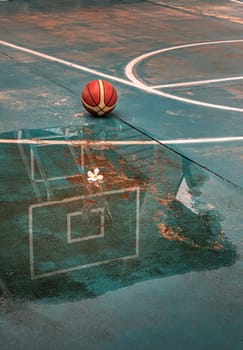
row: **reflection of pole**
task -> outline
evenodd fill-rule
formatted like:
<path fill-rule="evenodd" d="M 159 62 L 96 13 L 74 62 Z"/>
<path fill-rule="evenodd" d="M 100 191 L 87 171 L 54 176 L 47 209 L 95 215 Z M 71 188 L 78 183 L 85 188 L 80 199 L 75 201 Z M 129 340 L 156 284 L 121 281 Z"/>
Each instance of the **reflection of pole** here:
<path fill-rule="evenodd" d="M 22 159 L 26 170 L 32 185 L 35 193 L 38 200 L 39 201 L 43 200 L 42 199 L 42 197 L 38 187 L 36 184 L 35 180 L 34 182 L 33 179 L 32 169 L 29 165 L 29 162 L 26 156 L 26 154 L 24 150 L 22 143 L 18 144 L 18 148 Z M 18 132 L 18 138 L 21 138 L 22 136 L 22 132 L 20 129 Z"/>
<path fill-rule="evenodd" d="M 33 148 L 32 145 L 30 149 L 31 163 L 31 179 L 34 180 L 35 180 L 35 160 L 34 155 Z"/>
<path fill-rule="evenodd" d="M 32 158 L 34 163 L 35 161 L 37 166 L 43 182 L 44 182 L 46 188 L 47 196 L 48 201 L 53 195 L 50 184 L 49 185 L 48 177 L 45 170 L 43 165 L 41 161 L 38 153 L 36 149 L 36 145 L 31 145 L 31 178 L 33 181 L 37 181 L 34 177 L 34 173 L 32 173 L 33 169 L 34 171 L 32 160 Z M 28 129 L 25 133 L 30 134 Z"/>
<path fill-rule="evenodd" d="M 139 240 L 140 220 L 140 187 L 137 187 L 136 205 L 136 256 L 139 257 Z"/>
<path fill-rule="evenodd" d="M 78 164 L 75 159 L 76 159 L 76 155 L 74 150 L 72 146 L 73 145 L 69 143 L 67 144 L 66 144 L 69 148 L 71 154 L 74 160 L 74 164 L 76 165 L 78 170 L 80 174 L 84 173 L 83 168 L 83 167 Z M 68 140 L 69 136 L 69 132 L 70 130 L 69 128 L 65 128 L 65 141 L 70 141 Z"/>
<path fill-rule="evenodd" d="M 85 169 L 84 164 L 84 147 L 81 143 L 80 149 L 81 157 L 81 165 L 82 173 L 84 174 Z"/>

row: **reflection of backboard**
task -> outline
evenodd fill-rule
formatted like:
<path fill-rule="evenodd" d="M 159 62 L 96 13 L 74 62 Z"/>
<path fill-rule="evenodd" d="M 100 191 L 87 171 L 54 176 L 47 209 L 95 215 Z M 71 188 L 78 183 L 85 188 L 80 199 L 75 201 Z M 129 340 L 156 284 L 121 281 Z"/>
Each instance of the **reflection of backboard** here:
<path fill-rule="evenodd" d="M 29 229 L 31 278 L 35 279 L 98 265 L 118 260 L 138 257 L 139 221 L 139 189 L 144 180 L 137 179 L 137 173 L 127 175 L 124 166 L 124 160 L 120 151 L 114 152 L 109 142 L 106 146 L 101 146 L 102 141 L 98 140 L 98 145 L 90 145 L 91 130 L 86 127 L 72 128 L 65 127 L 30 131 L 26 130 L 18 132 L 18 139 L 35 139 L 39 141 L 35 144 L 17 144 L 35 194 L 37 201 L 29 207 Z M 101 186 L 89 183 L 86 175 L 89 169 L 93 169 L 98 166 L 104 175 L 105 179 Z M 84 140 L 84 144 L 74 145 L 75 140 Z M 126 149 L 125 156 L 129 156 Z"/>
<path fill-rule="evenodd" d="M 36 279 L 58 274 L 108 263 L 112 261 L 129 259 L 138 257 L 139 253 L 139 186 L 125 189 L 103 192 L 101 193 L 68 198 L 58 201 L 52 201 L 34 204 L 29 207 L 29 232 L 30 254 L 30 264 L 31 278 Z"/>

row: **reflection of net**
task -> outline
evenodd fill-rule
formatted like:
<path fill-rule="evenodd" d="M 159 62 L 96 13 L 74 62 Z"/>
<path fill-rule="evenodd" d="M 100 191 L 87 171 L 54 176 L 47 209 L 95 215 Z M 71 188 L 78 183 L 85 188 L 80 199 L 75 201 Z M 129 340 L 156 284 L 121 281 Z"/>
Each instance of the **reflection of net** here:
<path fill-rule="evenodd" d="M 63 190 L 70 187 L 70 183 L 66 181 L 67 176 L 76 176 L 77 172 L 83 174 L 84 170 L 75 160 L 78 156 L 74 151 L 74 147 L 67 145 L 62 145 L 60 146 L 41 143 L 39 144 L 32 144 L 30 145 L 18 144 L 19 151 L 23 160 L 35 193 L 39 201 L 40 201 L 46 198 L 49 200 L 55 198 L 55 190 Z M 45 142 L 45 140 L 65 140 L 70 139 L 73 137 L 79 137 L 81 130 L 79 129 L 71 130 L 68 128 L 51 128 L 53 129 L 35 130 L 31 131 L 27 130 L 18 132 L 18 139 L 32 138 L 37 138 Z"/>
<path fill-rule="evenodd" d="M 57 128 L 29 131 L 18 131 L 18 139 L 37 139 L 42 142 L 28 145 L 19 143 L 18 147 L 36 195 L 40 201 L 46 197 L 49 201 L 56 196 L 57 192 L 67 188 L 81 186 L 82 193 L 88 194 L 95 193 L 100 190 L 110 190 L 123 188 L 141 185 L 143 181 L 133 174 L 129 176 L 131 172 L 129 168 L 131 159 L 129 157 L 134 156 L 134 151 L 138 152 L 138 148 L 135 140 L 135 146 L 125 147 L 125 157 L 123 157 L 124 153 L 124 146 L 117 148 L 106 142 L 103 144 L 102 140 L 92 140 L 92 131 L 86 126 L 81 128 L 63 128 L 65 129 Z M 98 167 L 106 180 L 101 184 L 87 182 L 87 174 L 88 170 L 93 170 Z M 85 141 L 79 145 L 72 144 L 76 139 Z M 57 144 L 63 140 L 72 142 L 67 144 Z M 128 132 L 126 132 L 126 137 L 129 137 Z M 130 137 L 133 138 L 133 132 Z M 141 155 L 141 146 L 139 152 Z M 43 188 L 46 193 L 43 193 Z M 54 141 L 54 143 L 48 143 Z"/>

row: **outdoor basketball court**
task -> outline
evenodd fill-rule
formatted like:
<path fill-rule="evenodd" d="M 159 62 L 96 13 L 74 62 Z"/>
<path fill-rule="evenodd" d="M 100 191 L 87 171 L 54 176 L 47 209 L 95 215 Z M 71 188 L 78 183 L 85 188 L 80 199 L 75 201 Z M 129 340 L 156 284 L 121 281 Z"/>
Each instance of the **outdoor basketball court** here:
<path fill-rule="evenodd" d="M 242 71 L 243 67 L 243 1 L 216 1 L 211 4 L 200 1 L 51 1 L 13 1 L 0 1 L 0 95 L 1 223 L 0 267 L 1 349 L 136 349 L 242 349 L 243 339 L 242 307 L 243 199 L 242 187 L 243 111 Z M 80 102 L 80 96 L 85 84 L 94 79 L 109 80 L 118 92 L 118 105 L 109 116 L 97 119 L 86 112 Z"/>

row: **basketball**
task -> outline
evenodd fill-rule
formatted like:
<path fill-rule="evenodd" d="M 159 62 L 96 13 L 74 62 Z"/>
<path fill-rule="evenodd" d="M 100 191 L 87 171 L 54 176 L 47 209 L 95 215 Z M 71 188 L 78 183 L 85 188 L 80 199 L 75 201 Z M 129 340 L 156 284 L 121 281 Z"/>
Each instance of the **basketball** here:
<path fill-rule="evenodd" d="M 111 112 L 115 108 L 117 101 L 118 97 L 117 96 L 117 92 L 114 86 L 110 82 L 103 80 L 94 80 L 86 84 L 82 92 L 81 99 L 82 104 L 87 111 L 93 115 L 101 117 Z"/>

